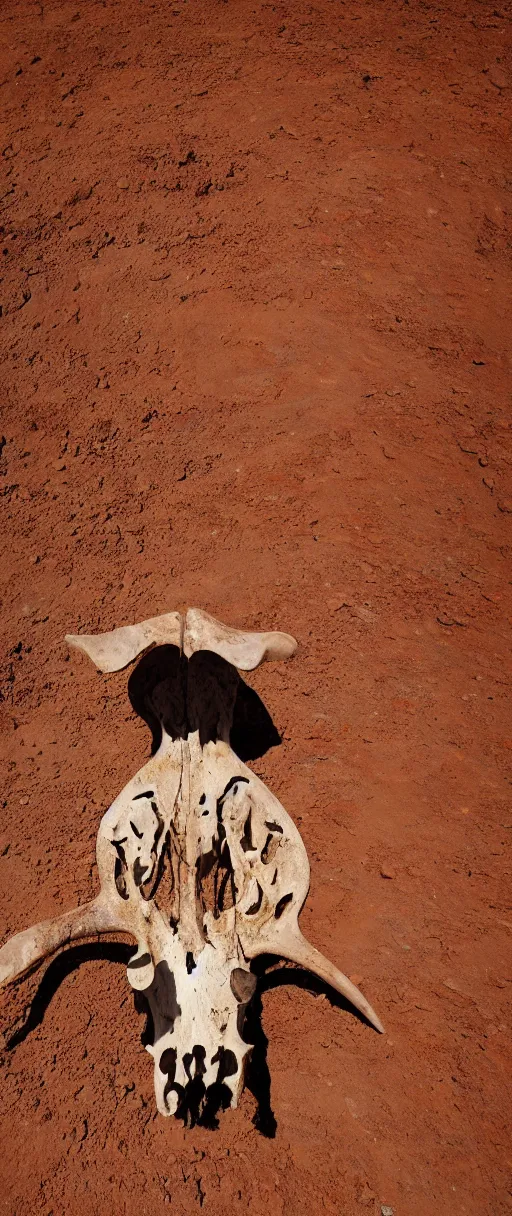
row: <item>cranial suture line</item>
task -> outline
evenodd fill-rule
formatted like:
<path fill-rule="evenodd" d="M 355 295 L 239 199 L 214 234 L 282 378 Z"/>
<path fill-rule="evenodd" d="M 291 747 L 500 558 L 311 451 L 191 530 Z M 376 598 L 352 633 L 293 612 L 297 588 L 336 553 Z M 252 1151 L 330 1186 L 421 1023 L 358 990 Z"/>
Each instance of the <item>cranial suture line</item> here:
<path fill-rule="evenodd" d="M 229 742 L 239 679 L 236 670 L 251 671 L 264 661 L 290 658 L 298 645 L 291 636 L 279 632 L 253 633 L 229 628 L 198 609 L 189 609 L 185 618 L 174 612 L 101 635 L 68 635 L 67 642 L 87 654 L 102 672 L 115 672 L 141 659 L 130 680 L 130 700 L 152 729 L 155 754 L 129 782 L 102 819 L 96 841 L 100 894 L 90 903 L 17 934 L 0 949 L 0 986 L 13 982 L 60 949 L 85 937 L 119 932 L 133 936 L 137 948 L 127 967 L 129 983 L 146 1000 L 152 1019 L 152 1041 L 145 1045 L 153 1058 L 157 1107 L 164 1116 L 176 1113 L 189 1120 L 211 1110 L 214 1094 L 222 1106 L 237 1104 L 251 1047 L 242 1037 L 246 1010 L 257 986 L 250 963 L 261 955 L 274 955 L 296 963 L 321 978 L 355 1006 L 379 1032 L 384 1028 L 371 1007 L 352 982 L 302 937 L 297 920 L 309 888 L 309 865 L 304 844 L 290 816 L 258 777 L 238 759 Z"/>

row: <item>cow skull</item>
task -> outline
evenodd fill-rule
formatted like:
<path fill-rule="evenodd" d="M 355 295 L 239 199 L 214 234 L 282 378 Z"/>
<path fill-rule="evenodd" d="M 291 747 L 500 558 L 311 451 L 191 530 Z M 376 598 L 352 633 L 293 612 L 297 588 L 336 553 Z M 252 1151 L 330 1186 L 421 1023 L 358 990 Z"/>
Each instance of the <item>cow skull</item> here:
<path fill-rule="evenodd" d="M 128 981 L 148 1002 L 153 1024 L 153 1041 L 147 1048 L 153 1057 L 156 1101 L 162 1115 L 199 1110 L 237 1104 L 251 1047 L 243 1038 L 245 1012 L 257 985 L 250 963 L 261 954 L 272 954 L 306 967 L 344 996 L 381 1032 L 382 1024 L 359 990 L 302 936 L 297 920 L 309 888 L 309 866 L 304 844 L 291 818 L 261 780 L 237 758 L 229 743 L 239 670 L 250 671 L 266 659 L 288 659 L 296 650 L 296 640 L 283 633 L 249 633 L 227 628 L 205 613 L 191 608 L 184 619 L 175 612 L 101 635 L 67 636 L 68 644 L 84 651 L 102 672 L 118 671 L 145 654 L 129 683 L 130 695 L 159 738 L 159 747 L 148 763 L 134 776 L 101 820 L 97 842 L 100 894 L 88 904 L 15 935 L 0 951 L 0 985 L 8 984 L 66 945 L 88 936 L 120 932 L 130 934 L 138 945 L 128 964 Z"/>

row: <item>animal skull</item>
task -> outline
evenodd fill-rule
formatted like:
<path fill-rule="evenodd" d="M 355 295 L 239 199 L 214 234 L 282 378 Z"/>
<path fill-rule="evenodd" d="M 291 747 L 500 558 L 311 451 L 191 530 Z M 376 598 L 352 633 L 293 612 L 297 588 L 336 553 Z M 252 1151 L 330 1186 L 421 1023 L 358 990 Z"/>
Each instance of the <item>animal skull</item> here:
<path fill-rule="evenodd" d="M 186 1113 L 193 1094 L 202 1109 L 237 1104 L 251 1047 L 242 1037 L 246 1010 L 257 984 L 249 964 L 260 955 L 269 953 L 298 963 L 323 979 L 346 998 L 381 1032 L 382 1024 L 357 988 L 301 936 L 297 920 L 309 888 L 309 866 L 304 844 L 291 818 L 261 780 L 237 758 L 229 743 L 239 670 L 252 670 L 264 660 L 289 658 L 296 650 L 296 640 L 283 633 L 249 633 L 227 628 L 202 611 L 190 608 L 184 621 L 176 612 L 101 635 L 67 636 L 68 644 L 84 651 L 102 672 L 118 671 L 145 654 L 137 670 L 140 711 L 161 736 L 157 752 L 126 786 L 102 819 L 96 844 L 101 893 L 89 904 L 15 935 L 0 951 L 0 985 L 8 984 L 64 946 L 87 936 L 116 932 L 130 933 L 138 945 L 128 964 L 128 982 L 148 1001 L 153 1023 L 153 1042 L 147 1048 L 153 1057 L 156 1100 L 161 1114 Z"/>

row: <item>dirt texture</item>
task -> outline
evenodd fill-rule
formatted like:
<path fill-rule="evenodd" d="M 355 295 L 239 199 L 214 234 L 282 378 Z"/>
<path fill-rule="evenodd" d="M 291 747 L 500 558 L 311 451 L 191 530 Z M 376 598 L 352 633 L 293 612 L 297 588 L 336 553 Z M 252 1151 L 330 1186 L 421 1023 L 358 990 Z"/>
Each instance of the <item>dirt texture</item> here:
<path fill-rule="evenodd" d="M 294 818 L 309 852 L 313 882 L 301 922 L 306 935 L 359 985 L 386 1025 L 380 1037 L 314 980 L 296 987 L 282 968 L 261 980 L 270 1093 L 245 1091 L 239 1109 L 222 1114 L 216 1131 L 156 1115 L 151 1068 L 125 973 L 126 945 L 91 946 L 2 994 L 1 1211 L 16 1216 L 152 1216 L 159 1212 L 293 1216 L 297 1213 L 497 1216 L 512 1209 L 510 1145 L 510 869 L 512 729 L 506 707 L 510 675 L 511 424 L 507 406 L 508 198 L 504 151 L 511 126 L 508 12 L 492 0 L 351 1 L 145 0 L 2 0 L 2 443 L 3 791 L 0 850 L 1 938 L 89 899 L 99 890 L 93 850 L 100 816 L 149 754 L 149 733 L 129 708 L 125 673 L 103 676 L 63 644 L 64 633 L 103 630 L 194 604 L 241 628 L 284 629 L 299 638 L 299 652 L 289 664 L 269 664 L 250 676 L 283 739 L 252 765 Z"/>

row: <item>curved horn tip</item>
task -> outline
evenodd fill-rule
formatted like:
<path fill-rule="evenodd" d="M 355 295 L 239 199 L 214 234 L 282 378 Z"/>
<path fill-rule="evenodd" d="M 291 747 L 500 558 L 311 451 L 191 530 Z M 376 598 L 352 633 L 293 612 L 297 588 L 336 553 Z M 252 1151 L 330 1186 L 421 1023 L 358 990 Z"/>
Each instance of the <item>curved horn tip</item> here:
<path fill-rule="evenodd" d="M 370 1004 L 356 986 L 323 955 L 304 938 L 299 929 L 292 932 L 283 932 L 272 941 L 268 939 L 250 952 L 249 957 L 253 958 L 266 951 L 280 956 L 303 967 L 328 984 L 356 1008 L 379 1033 L 385 1033 L 384 1027 Z"/>
<path fill-rule="evenodd" d="M 365 1015 L 377 1032 L 381 1034 L 386 1034 L 385 1029 L 383 1025 L 371 1007 L 369 1009 L 369 1013 Z"/>

